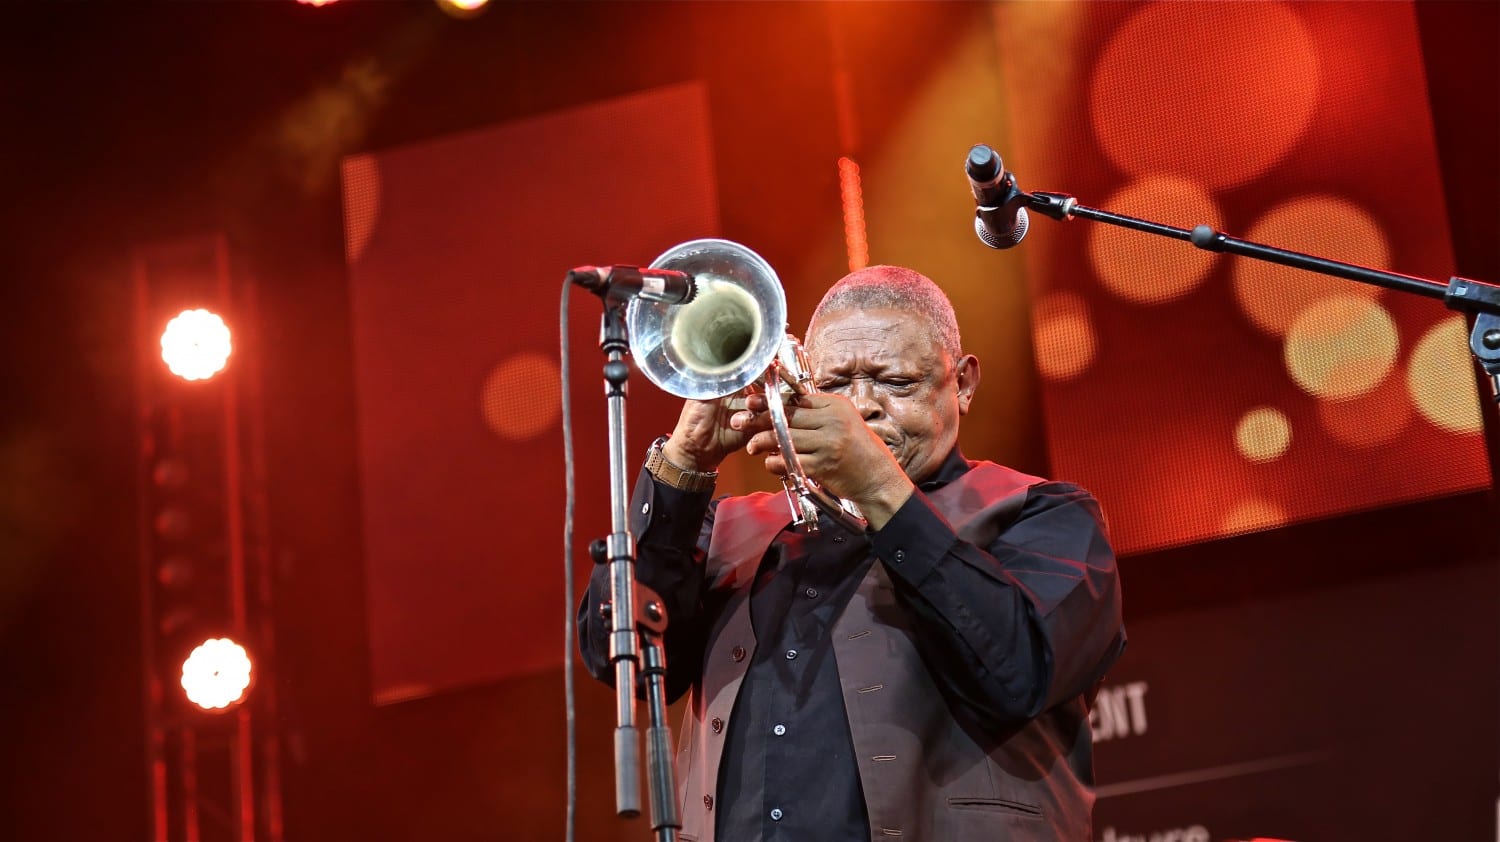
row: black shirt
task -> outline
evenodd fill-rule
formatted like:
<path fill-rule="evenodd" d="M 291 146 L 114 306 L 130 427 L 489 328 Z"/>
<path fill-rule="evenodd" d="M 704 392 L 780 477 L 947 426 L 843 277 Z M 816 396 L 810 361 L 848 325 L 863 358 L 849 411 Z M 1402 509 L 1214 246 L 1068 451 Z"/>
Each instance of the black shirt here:
<path fill-rule="evenodd" d="M 724 757 L 718 785 L 716 837 L 727 842 L 814 840 L 821 842 L 863 842 L 871 837 L 830 634 L 832 628 L 875 559 L 867 536 L 854 535 L 823 517 L 818 532 L 803 535 L 788 526 L 763 556 L 752 592 L 751 615 L 757 646 L 726 727 Z M 934 490 L 966 472 L 969 466 L 956 447 L 921 490 Z"/>
<path fill-rule="evenodd" d="M 1093 600 L 1076 576 L 1059 576 L 1051 557 L 1102 563 L 1110 554 L 1098 528 L 1098 507 L 1075 485 L 1042 481 L 1030 488 L 1011 525 L 984 548 L 960 541 L 922 493 L 915 493 L 880 531 L 856 537 L 829 523 L 811 537 L 784 530 L 762 559 L 749 606 L 758 644 L 726 728 L 715 815 L 718 837 L 726 842 L 785 839 L 868 840 L 868 821 L 829 632 L 876 557 L 883 561 L 933 678 L 951 705 L 966 709 L 976 722 L 1000 732 L 1038 716 L 1056 693 L 1075 695 L 1097 680 L 1114 655 L 1081 671 L 1069 662 L 1063 684 L 1053 686 L 1058 654 L 1098 650 L 1092 637 L 1115 635 L 1115 628 L 1050 627 L 1039 612 L 1071 600 Z M 632 532 L 638 537 L 638 579 L 661 595 L 671 618 L 666 640 L 669 698 L 680 696 L 700 678 L 708 629 L 723 608 L 704 587 L 703 561 L 717 506 L 708 492 L 689 493 L 655 482 L 643 470 L 631 508 Z M 594 676 L 610 682 L 606 631 L 593 608 L 608 598 L 608 580 L 603 566 L 596 569 L 579 615 L 584 659 Z M 956 447 L 919 492 L 934 491 L 970 470 Z M 1122 634 L 1112 645 L 1117 656 Z"/>
<path fill-rule="evenodd" d="M 806 535 L 787 529 L 764 555 L 752 592 L 750 610 L 757 646 L 726 727 L 724 756 L 733 761 L 721 763 L 716 837 L 723 840 L 825 840 L 829 842 L 858 842 L 869 839 L 868 822 L 831 639 L 831 629 L 873 562 L 867 541 L 822 518 L 820 531 Z"/>

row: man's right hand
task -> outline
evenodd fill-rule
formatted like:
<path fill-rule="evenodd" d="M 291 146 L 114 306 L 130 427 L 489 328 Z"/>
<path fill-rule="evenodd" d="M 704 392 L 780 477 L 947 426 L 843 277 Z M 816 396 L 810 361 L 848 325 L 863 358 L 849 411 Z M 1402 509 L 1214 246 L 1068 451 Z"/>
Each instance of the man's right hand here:
<path fill-rule="evenodd" d="M 749 437 L 746 433 L 731 427 L 731 418 L 738 412 L 746 410 L 746 397 L 739 395 L 709 401 L 686 400 L 676 426 L 663 448 L 663 454 L 672 464 L 687 470 L 706 472 L 716 471 L 721 462 L 730 454 L 745 447 Z"/>

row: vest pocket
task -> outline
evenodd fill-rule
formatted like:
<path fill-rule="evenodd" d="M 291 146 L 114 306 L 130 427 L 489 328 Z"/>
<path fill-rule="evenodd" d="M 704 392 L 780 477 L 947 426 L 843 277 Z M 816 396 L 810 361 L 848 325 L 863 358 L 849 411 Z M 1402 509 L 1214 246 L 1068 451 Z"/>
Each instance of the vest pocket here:
<path fill-rule="evenodd" d="M 949 797 L 947 801 L 950 807 L 955 809 L 993 812 L 1039 819 L 1043 818 L 1042 810 L 1037 806 L 1020 802 L 996 798 L 968 797 Z"/>

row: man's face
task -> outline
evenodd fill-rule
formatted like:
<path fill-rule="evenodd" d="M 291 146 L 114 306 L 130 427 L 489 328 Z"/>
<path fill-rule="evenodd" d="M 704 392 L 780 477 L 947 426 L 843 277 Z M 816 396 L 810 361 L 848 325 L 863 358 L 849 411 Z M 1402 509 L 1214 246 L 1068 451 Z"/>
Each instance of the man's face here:
<path fill-rule="evenodd" d="M 969 355 L 956 362 L 947 356 L 929 319 L 916 312 L 895 309 L 847 310 L 824 314 L 807 340 L 817 389 L 849 397 L 869 428 L 884 441 L 912 482 L 922 482 L 934 473 L 956 442 L 960 416 L 967 413 L 978 379 L 978 361 Z"/>

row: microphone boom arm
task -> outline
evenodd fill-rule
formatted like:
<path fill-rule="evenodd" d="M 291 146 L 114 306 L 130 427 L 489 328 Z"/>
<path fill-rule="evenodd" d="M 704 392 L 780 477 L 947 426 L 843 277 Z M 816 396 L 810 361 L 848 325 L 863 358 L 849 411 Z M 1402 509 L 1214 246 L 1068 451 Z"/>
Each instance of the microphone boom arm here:
<path fill-rule="evenodd" d="M 1445 282 L 1367 267 L 1285 249 L 1230 236 L 1207 225 L 1187 229 L 1082 205 L 1071 195 L 1054 192 L 1027 193 L 1018 189 L 1025 206 L 1047 217 L 1061 221 L 1082 218 L 1187 242 L 1202 250 L 1227 253 L 1440 300 L 1450 309 L 1475 316 L 1468 348 L 1491 380 L 1494 398 L 1500 403 L 1500 285 L 1454 276 Z"/>

